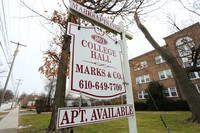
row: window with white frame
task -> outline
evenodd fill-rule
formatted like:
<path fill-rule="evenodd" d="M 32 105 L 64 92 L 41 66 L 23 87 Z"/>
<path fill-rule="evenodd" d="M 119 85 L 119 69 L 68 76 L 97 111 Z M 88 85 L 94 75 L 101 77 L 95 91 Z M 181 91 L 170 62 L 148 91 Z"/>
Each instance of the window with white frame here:
<path fill-rule="evenodd" d="M 189 72 L 190 79 L 196 79 L 200 78 L 200 71 L 196 72 Z"/>
<path fill-rule="evenodd" d="M 144 68 L 148 67 L 147 62 L 148 61 L 144 61 L 140 62 L 140 63 L 139 67 L 135 68 L 135 71 L 140 70 Z"/>
<path fill-rule="evenodd" d="M 170 87 L 163 90 L 163 92 L 165 97 L 178 97 L 177 90 L 176 92 L 176 87 Z"/>
<path fill-rule="evenodd" d="M 145 91 L 139 91 L 138 94 L 138 99 L 146 99 L 146 96 L 149 94 Z"/>
<path fill-rule="evenodd" d="M 193 64 L 192 59 L 184 58 L 182 58 L 184 68 L 193 66 Z M 198 59 L 196 63 L 196 66 L 199 67 L 200 67 L 200 60 Z M 192 57 L 191 56 L 191 58 L 192 58 Z"/>
<path fill-rule="evenodd" d="M 136 77 L 136 84 L 140 84 L 150 82 L 150 77 L 148 73 L 147 75 L 143 75 L 138 77 Z"/>
<path fill-rule="evenodd" d="M 159 64 L 165 62 L 165 60 L 161 57 L 163 56 L 156 56 L 155 58 L 156 64 Z"/>
<path fill-rule="evenodd" d="M 200 92 L 200 84 L 196 84 L 196 87 L 199 94 Z"/>
<path fill-rule="evenodd" d="M 170 69 L 168 69 L 166 70 L 160 71 L 158 72 L 160 79 L 161 80 L 165 79 L 172 78 L 172 74 Z"/>
<path fill-rule="evenodd" d="M 177 49 L 180 57 L 187 56 L 191 54 L 192 53 L 191 49 L 196 46 L 195 45 L 193 42 L 192 38 L 188 37 L 183 37 L 179 39 L 176 43 Z"/>

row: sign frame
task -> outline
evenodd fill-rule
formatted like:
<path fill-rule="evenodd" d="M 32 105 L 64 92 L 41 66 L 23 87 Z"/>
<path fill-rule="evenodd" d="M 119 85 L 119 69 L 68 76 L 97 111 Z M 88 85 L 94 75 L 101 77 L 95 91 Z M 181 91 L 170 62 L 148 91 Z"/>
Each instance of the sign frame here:
<path fill-rule="evenodd" d="M 73 91 L 74 93 L 81 94 L 94 98 L 101 99 L 110 99 L 118 97 L 126 94 L 126 85 L 122 83 L 126 82 L 125 81 L 124 76 L 124 71 L 122 59 L 122 48 L 120 44 L 115 44 L 115 41 L 111 38 L 104 32 L 102 34 L 98 34 L 95 27 L 81 27 L 80 31 L 79 29 L 78 31 L 78 25 L 73 23 L 69 23 L 68 26 L 68 35 L 72 36 L 71 52 L 70 63 L 71 64 L 70 69 L 70 81 L 69 85 L 70 91 Z M 92 58 L 88 59 L 86 58 L 90 53 L 89 49 L 87 54 L 84 54 L 85 48 L 81 44 L 82 41 L 83 43 L 82 37 L 78 37 L 77 34 L 73 33 L 75 28 L 76 32 L 80 32 L 80 34 L 82 34 L 87 31 L 83 31 L 85 30 L 89 30 L 90 34 L 84 33 L 92 40 L 86 40 L 91 44 L 95 43 L 93 44 L 99 48 L 104 48 L 109 49 L 111 46 L 115 48 L 115 55 L 116 57 L 110 57 L 109 58 L 111 62 L 113 58 L 116 59 L 111 63 L 96 60 Z M 74 71 L 77 71 L 77 64 L 80 68 L 80 64 L 85 67 L 85 66 L 104 70 L 106 76 L 104 77 L 100 77 L 81 73 L 81 74 Z M 85 90 L 84 88 L 80 89 L 80 80 L 82 76 L 83 75 L 92 77 L 93 78 L 91 80 L 87 80 L 90 78 L 84 77 L 83 82 L 88 81 L 86 82 L 91 81 L 92 87 L 93 88 Z M 114 74 L 113 70 L 110 69 L 113 69 L 121 74 L 121 79 L 115 79 L 111 76 L 113 78 L 107 78 L 108 72 Z M 106 45 L 98 43 L 92 38 L 91 38 L 92 34 L 93 36 L 102 37 L 99 39 L 104 39 L 107 43 Z M 100 84 L 104 83 L 104 88 L 106 83 L 106 86 L 108 86 L 106 91 L 101 89 L 95 90 L 96 88 L 96 83 L 99 81 Z M 113 84 L 117 84 L 115 86 L 116 88 L 117 85 L 122 87 L 122 91 L 115 90 Z M 76 56 L 78 53 L 82 55 L 77 55 L 82 57 L 81 61 Z M 80 52 L 82 53 L 76 51 L 80 51 L 80 49 L 84 49 Z M 113 80 L 113 83 L 108 81 Z M 116 66 L 116 61 L 118 64 L 118 66 Z M 75 79 L 79 79 L 77 80 L 75 84 Z M 94 33 L 90 32 L 94 30 Z M 95 52 L 99 54 L 101 53 L 99 52 Z M 94 80 L 94 77 L 98 79 Z M 109 85 L 112 84 L 111 86 Z"/>

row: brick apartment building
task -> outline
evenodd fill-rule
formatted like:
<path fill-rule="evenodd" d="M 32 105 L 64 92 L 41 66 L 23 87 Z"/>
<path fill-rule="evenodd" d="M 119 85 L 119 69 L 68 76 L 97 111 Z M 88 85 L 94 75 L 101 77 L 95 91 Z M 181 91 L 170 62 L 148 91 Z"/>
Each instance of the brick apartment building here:
<path fill-rule="evenodd" d="M 134 101 L 138 101 L 143 102 L 145 101 L 145 95 L 148 95 L 145 92 L 149 82 L 154 80 L 155 81 L 159 81 L 159 83 L 163 85 L 167 89 L 163 90 L 163 91 L 166 98 L 170 98 L 172 100 L 183 100 L 185 99 L 182 93 L 181 89 L 178 85 L 169 67 L 160 55 L 154 50 L 129 60 L 132 81 L 132 85 L 134 97 Z M 196 22 L 196 24 L 190 26 L 165 38 L 164 39 L 166 43 L 165 47 L 171 50 L 171 51 L 175 56 L 182 67 L 186 67 L 192 65 L 190 57 L 191 57 L 191 52 L 190 48 L 194 46 L 196 47 L 200 45 L 200 24 Z M 198 92 L 200 93 L 200 72 L 190 72 L 189 75 Z M 200 65 L 200 60 L 196 63 Z"/>

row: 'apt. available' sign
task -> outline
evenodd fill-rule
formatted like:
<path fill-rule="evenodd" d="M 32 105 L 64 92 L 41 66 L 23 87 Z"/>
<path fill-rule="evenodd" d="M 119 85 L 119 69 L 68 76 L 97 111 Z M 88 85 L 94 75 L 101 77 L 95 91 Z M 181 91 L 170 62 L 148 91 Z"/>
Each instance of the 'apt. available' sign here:
<path fill-rule="evenodd" d="M 78 30 L 78 25 L 71 23 L 69 23 L 68 28 L 68 35 L 72 36 L 70 71 L 70 84 L 69 88 L 71 92 L 75 92 L 79 94 L 81 93 L 94 98 L 99 98 L 103 99 L 114 98 L 121 95 L 126 93 L 126 89 L 124 84 L 124 76 L 122 64 L 121 53 L 121 44 L 116 44 L 114 40 L 104 33 L 97 33 L 95 27 L 82 27 Z"/>
<path fill-rule="evenodd" d="M 57 128 L 58 129 L 62 128 L 75 126 L 87 124 L 104 121 L 122 118 L 134 116 L 134 111 L 133 104 L 128 104 L 130 105 L 124 105 L 106 106 L 88 107 L 82 107 L 81 109 L 77 108 L 60 108 L 58 109 Z"/>

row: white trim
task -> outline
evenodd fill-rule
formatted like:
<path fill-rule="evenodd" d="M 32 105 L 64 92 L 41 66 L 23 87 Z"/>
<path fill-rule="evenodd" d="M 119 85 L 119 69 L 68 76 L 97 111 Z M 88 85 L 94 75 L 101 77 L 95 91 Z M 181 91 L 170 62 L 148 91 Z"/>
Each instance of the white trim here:
<path fill-rule="evenodd" d="M 196 84 L 196 88 L 198 93 L 200 94 L 200 83 L 198 84 Z M 199 88 L 198 86 L 199 84 Z"/>
<path fill-rule="evenodd" d="M 148 74 L 144 75 L 141 76 L 137 77 L 136 78 L 136 84 L 141 84 L 150 82 L 150 75 Z"/>
<path fill-rule="evenodd" d="M 157 56 L 156 55 L 155 60 L 156 64 L 160 64 L 165 62 L 165 61 L 162 57 L 161 55 Z"/>
<path fill-rule="evenodd" d="M 165 97 L 168 98 L 178 97 L 178 93 L 177 92 L 176 87 L 169 87 L 167 88 L 163 90 L 163 91 Z M 169 94 L 169 96 L 165 96 L 166 92 L 165 94 L 164 92 L 166 89 L 167 89 L 167 90 Z M 173 96 L 172 93 L 175 92 L 176 94 L 176 96 Z M 176 90 L 172 92 L 171 89 L 175 89 Z"/>
<path fill-rule="evenodd" d="M 147 95 L 149 94 L 144 91 L 138 91 L 138 98 L 140 100 L 144 100 L 145 98 L 146 100 L 145 95 Z M 142 98 L 140 98 L 140 94 L 139 93 L 141 93 Z"/>
<path fill-rule="evenodd" d="M 172 73 L 170 69 L 166 69 L 168 70 L 163 70 L 158 72 L 158 73 L 160 80 L 165 80 L 166 79 L 173 78 Z M 160 77 L 165 76 L 162 78 Z"/>

